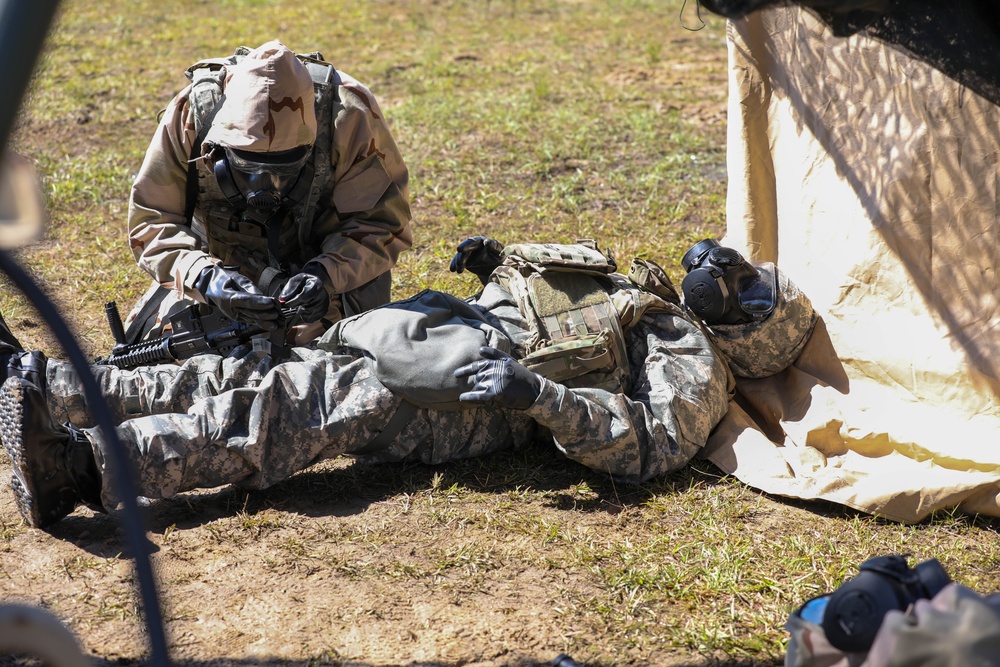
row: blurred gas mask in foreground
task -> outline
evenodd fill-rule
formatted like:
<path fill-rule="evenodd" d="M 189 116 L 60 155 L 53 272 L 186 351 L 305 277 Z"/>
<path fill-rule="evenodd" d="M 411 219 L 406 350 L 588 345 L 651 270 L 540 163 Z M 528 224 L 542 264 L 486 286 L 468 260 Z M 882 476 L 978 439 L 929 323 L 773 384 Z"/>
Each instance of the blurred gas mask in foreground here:
<path fill-rule="evenodd" d="M 835 592 L 809 600 L 796 612 L 804 619 L 822 627 L 828 642 L 835 648 L 850 653 L 868 652 L 885 616 L 891 610 L 904 611 L 919 599 L 931 599 L 952 581 L 937 559 L 930 559 L 910 568 L 904 555 L 888 555 L 870 558 L 860 565 L 858 576 L 844 583 Z"/>

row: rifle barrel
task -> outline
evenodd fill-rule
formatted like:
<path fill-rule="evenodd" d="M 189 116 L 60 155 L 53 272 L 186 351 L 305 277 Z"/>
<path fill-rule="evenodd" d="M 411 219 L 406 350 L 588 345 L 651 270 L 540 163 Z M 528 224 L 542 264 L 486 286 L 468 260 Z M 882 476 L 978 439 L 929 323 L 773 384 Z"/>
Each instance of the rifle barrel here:
<path fill-rule="evenodd" d="M 124 346 L 120 349 L 116 348 L 102 363 L 110 364 L 122 369 L 132 369 L 140 366 L 161 364 L 177 361 L 177 359 L 171 351 L 169 339 L 165 338 L 141 343 L 130 346 Z"/>
<path fill-rule="evenodd" d="M 121 345 L 127 342 L 123 325 L 120 314 L 115 301 L 110 301 L 105 304 L 105 311 L 107 320 L 116 344 Z"/>

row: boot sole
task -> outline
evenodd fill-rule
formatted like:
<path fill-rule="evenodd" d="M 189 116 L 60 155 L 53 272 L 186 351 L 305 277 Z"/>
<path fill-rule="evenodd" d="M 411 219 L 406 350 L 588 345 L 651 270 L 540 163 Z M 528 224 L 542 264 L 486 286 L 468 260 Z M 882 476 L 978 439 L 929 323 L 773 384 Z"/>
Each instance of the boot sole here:
<path fill-rule="evenodd" d="M 38 491 L 30 482 L 32 476 L 27 468 L 27 462 L 23 454 L 26 445 L 23 435 L 23 380 L 11 377 L 0 390 L 0 437 L 6 450 L 12 461 L 12 474 L 11 483 L 18 508 L 25 521 L 33 527 L 41 527 L 43 521 L 34 499 L 38 495 Z"/>

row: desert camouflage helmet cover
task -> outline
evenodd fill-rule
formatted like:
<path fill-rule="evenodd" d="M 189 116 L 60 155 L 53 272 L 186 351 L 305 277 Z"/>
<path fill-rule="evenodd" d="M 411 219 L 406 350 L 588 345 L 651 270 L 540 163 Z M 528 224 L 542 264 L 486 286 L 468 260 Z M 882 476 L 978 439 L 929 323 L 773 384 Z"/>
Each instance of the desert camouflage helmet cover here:
<path fill-rule="evenodd" d="M 292 51 L 278 41 L 270 41 L 253 50 L 235 65 L 228 68 L 222 104 L 205 139 L 205 143 L 253 152 L 279 152 L 313 144 L 318 133 L 314 107 L 314 87 L 308 70 Z"/>
<path fill-rule="evenodd" d="M 774 312 L 765 320 L 758 322 L 709 326 L 708 330 L 717 346 L 729 359 L 731 369 L 735 375 L 750 378 L 762 378 L 778 373 L 792 364 L 798 357 L 812 333 L 816 320 L 816 315 L 810 300 L 773 263 L 754 263 L 757 269 L 769 276 L 777 274 L 778 298 Z"/>

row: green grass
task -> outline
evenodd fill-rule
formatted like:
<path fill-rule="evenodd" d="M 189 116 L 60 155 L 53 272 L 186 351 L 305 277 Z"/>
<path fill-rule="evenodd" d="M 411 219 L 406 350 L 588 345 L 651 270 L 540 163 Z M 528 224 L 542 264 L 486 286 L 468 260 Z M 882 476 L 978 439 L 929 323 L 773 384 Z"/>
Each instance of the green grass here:
<path fill-rule="evenodd" d="M 329 59 L 370 86 L 380 100 L 410 168 L 416 243 L 395 272 L 395 295 L 403 297 L 425 287 L 468 293 L 476 284 L 445 271 L 454 246 L 469 234 L 486 233 L 510 242 L 529 238 L 562 241 L 593 236 L 625 260 L 637 254 L 661 260 L 672 271 L 691 240 L 721 232 L 724 208 L 724 129 L 720 122 L 700 123 L 687 110 L 708 103 L 720 109 L 725 90 L 720 20 L 697 34 L 680 27 L 676 9 L 651 2 L 599 3 L 529 2 L 364 3 L 316 3 L 278 10 L 273 2 L 229 2 L 215 8 L 191 1 L 170 4 L 113 2 L 91 7 L 79 1 L 65 4 L 33 84 L 15 146 L 37 164 L 52 216 L 46 241 L 26 251 L 26 260 L 57 296 L 84 285 L 79 330 L 96 355 L 111 342 L 101 315 L 105 299 L 132 304 L 147 285 L 123 241 L 129 187 L 155 125 L 157 113 L 184 83 L 183 70 L 197 58 L 226 55 L 239 44 L 255 45 L 276 36 L 296 50 L 319 49 Z M 19 306 L 11 296 L 0 299 L 4 312 Z M 709 99 L 697 92 L 711 85 Z M 51 342 L 39 331 L 38 345 Z"/>

